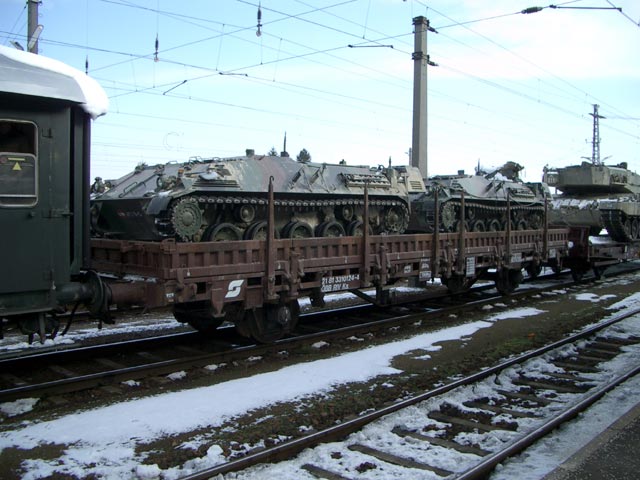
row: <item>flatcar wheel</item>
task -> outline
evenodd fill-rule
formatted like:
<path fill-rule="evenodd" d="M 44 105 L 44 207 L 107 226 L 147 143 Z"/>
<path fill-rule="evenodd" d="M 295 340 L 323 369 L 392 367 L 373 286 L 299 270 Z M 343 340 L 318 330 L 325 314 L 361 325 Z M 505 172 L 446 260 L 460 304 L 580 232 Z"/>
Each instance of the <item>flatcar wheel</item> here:
<path fill-rule="evenodd" d="M 214 317 L 211 305 L 207 302 L 194 302 L 191 304 L 183 304 L 175 305 L 173 313 L 177 321 L 188 324 L 196 330 L 208 336 L 213 334 L 224 321 L 224 317 Z"/>
<path fill-rule="evenodd" d="M 593 266 L 593 272 L 596 279 L 596 280 L 600 280 L 603 278 L 606 267 L 602 266 Z"/>
<path fill-rule="evenodd" d="M 495 281 L 496 288 L 500 294 L 504 295 L 508 295 L 512 293 L 517 289 L 521 282 L 523 278 L 521 270 L 517 269 L 502 268 L 498 272 Z"/>
<path fill-rule="evenodd" d="M 241 230 L 231 223 L 219 223 L 221 224 L 211 225 L 206 228 L 202 236 L 202 241 L 234 241 L 242 239 L 242 235 Z"/>
<path fill-rule="evenodd" d="M 574 282 L 578 282 L 582 280 L 583 277 L 586 272 L 584 270 L 580 269 L 571 269 L 571 275 Z"/>
<path fill-rule="evenodd" d="M 452 294 L 456 294 L 461 293 L 467 290 L 469 286 L 466 281 L 465 276 L 457 274 L 452 274 L 451 276 L 446 278 L 444 276 L 440 281 L 447 287 L 448 291 Z"/>
<path fill-rule="evenodd" d="M 345 236 L 345 232 L 344 228 L 341 224 L 336 221 L 325 221 L 316 227 L 316 237 L 340 237 Z"/>
<path fill-rule="evenodd" d="M 265 308 L 252 310 L 247 312 L 247 322 L 253 339 L 260 343 L 272 343 L 280 339 L 286 334 L 292 331 L 297 322 L 299 313 L 299 307 L 297 301 L 275 305 L 266 305 Z"/>
<path fill-rule="evenodd" d="M 540 274 L 542 271 L 542 265 L 539 263 L 536 264 L 532 262 L 532 263 L 528 264 L 526 268 L 526 270 L 530 278 L 537 278 Z"/>
<path fill-rule="evenodd" d="M 58 318 L 54 315 L 49 315 L 43 312 L 39 313 L 31 314 L 26 314 L 22 316 L 18 316 L 18 325 L 22 333 L 28 335 L 28 343 L 32 344 L 36 333 L 39 337 L 40 344 L 43 344 L 47 338 L 54 339 L 59 329 L 60 323 Z"/>
<path fill-rule="evenodd" d="M 292 221 L 287 224 L 283 229 L 283 238 L 308 238 L 313 237 L 313 229 L 308 223 L 299 221 Z"/>

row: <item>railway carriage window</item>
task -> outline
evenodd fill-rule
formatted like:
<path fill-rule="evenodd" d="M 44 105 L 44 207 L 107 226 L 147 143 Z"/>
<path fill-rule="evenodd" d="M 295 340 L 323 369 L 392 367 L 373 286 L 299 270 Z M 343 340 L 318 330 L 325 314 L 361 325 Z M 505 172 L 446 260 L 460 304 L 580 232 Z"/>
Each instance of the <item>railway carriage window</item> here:
<path fill-rule="evenodd" d="M 35 124 L 28 122 L 23 122 L 8 120 L 0 120 L 0 207 L 9 207 L 32 206 L 37 203 L 37 151 L 36 147 L 37 131 Z"/>

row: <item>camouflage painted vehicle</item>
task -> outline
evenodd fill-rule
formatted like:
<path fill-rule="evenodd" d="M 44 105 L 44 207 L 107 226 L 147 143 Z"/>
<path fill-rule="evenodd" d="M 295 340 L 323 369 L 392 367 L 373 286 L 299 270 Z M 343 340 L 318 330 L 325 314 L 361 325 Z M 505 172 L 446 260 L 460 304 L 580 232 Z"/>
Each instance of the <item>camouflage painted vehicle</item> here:
<path fill-rule="evenodd" d="M 612 166 L 586 161 L 580 164 L 561 168 L 544 168 L 543 181 L 562 192 L 553 200 L 549 215 L 550 223 L 554 225 L 589 226 L 592 235 L 597 235 L 604 227 L 613 240 L 624 242 L 640 239 L 640 175 L 628 170 L 626 162 Z"/>
<path fill-rule="evenodd" d="M 507 204 L 510 204 L 511 220 L 511 229 L 541 229 L 544 217 L 545 187 L 540 184 L 526 184 L 520 181 L 518 175 L 523 167 L 513 161 L 489 172 L 484 171 L 478 168 L 475 175 L 465 175 L 462 171 L 455 175 L 435 176 L 429 179 L 426 193 L 414 200 L 410 230 L 431 232 L 435 223 L 435 193 L 438 192 L 440 231 L 445 232 L 458 231 L 460 226 L 460 215 L 462 192 L 465 200 L 465 230 L 476 232 L 505 230 L 507 226 Z"/>
<path fill-rule="evenodd" d="M 604 227 L 613 241 L 626 242 L 640 239 L 640 175 L 629 170 L 626 162 L 611 166 L 604 165 L 600 155 L 599 119 L 607 118 L 599 114 L 599 105 L 593 104 L 593 125 L 592 154 L 590 159 L 579 164 L 561 168 L 544 168 L 543 181 L 561 192 L 553 201 L 549 217 L 551 225 L 585 226 L 590 228 L 591 235 L 598 235 Z"/>
<path fill-rule="evenodd" d="M 246 156 L 221 159 L 193 159 L 184 163 L 170 163 L 155 166 L 139 165 L 134 171 L 115 181 L 107 182 L 97 179 L 92 188 L 91 217 L 93 235 L 111 238 L 155 241 L 170 238 L 188 242 L 257 239 L 265 239 L 267 230 L 267 196 L 269 181 L 273 177 L 275 204 L 275 236 L 286 238 L 324 237 L 363 234 L 364 188 L 368 185 L 369 203 L 369 230 L 375 234 L 400 234 L 407 228 L 410 212 L 409 195 L 426 191 L 418 169 L 411 167 L 377 167 L 309 163 L 302 163 L 285 156 L 256 155 L 249 149 Z"/>

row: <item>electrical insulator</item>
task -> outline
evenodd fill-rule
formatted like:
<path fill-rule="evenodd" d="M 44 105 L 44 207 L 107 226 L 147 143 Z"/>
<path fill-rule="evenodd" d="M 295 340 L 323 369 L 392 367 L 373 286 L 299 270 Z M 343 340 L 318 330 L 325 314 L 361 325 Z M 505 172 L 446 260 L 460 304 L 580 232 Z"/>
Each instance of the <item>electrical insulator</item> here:
<path fill-rule="evenodd" d="M 257 27 L 256 36 L 260 37 L 261 35 L 261 28 L 262 26 L 261 21 L 262 15 L 260 3 L 259 4 L 257 15 Z"/>

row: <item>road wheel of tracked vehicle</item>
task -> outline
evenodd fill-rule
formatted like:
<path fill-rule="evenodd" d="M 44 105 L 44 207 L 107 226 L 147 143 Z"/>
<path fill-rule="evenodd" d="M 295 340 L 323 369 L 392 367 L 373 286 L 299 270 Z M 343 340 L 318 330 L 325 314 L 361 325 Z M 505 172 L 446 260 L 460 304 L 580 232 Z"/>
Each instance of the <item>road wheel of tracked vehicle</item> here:
<path fill-rule="evenodd" d="M 543 225 L 543 220 L 542 216 L 538 214 L 535 214 L 530 217 L 530 224 L 529 228 L 532 229 L 541 229 Z"/>
<path fill-rule="evenodd" d="M 341 224 L 336 221 L 325 221 L 316 227 L 316 233 L 315 231 L 317 237 L 340 237 L 345 236 L 345 232 L 344 228 Z"/>
<path fill-rule="evenodd" d="M 408 225 L 408 210 L 403 206 L 390 206 L 383 211 L 383 226 L 384 232 L 392 234 L 399 234 L 404 232 Z"/>
<path fill-rule="evenodd" d="M 177 321 L 182 323 L 186 323 L 201 333 L 208 336 L 213 334 L 222 323 L 224 318 L 216 318 L 213 314 L 213 308 L 209 302 L 193 302 L 190 303 L 175 305 L 173 313 Z"/>
<path fill-rule="evenodd" d="M 299 221 L 292 221 L 284 226 L 282 236 L 285 238 L 309 238 L 313 237 L 313 229 L 308 223 Z"/>
<path fill-rule="evenodd" d="M 286 334 L 292 331 L 297 323 L 299 314 L 299 307 L 297 301 L 293 301 L 288 303 L 283 303 L 276 305 L 265 305 L 265 308 L 247 311 L 247 315 L 246 319 L 252 336 L 258 343 L 272 343 L 280 339 Z"/>
<path fill-rule="evenodd" d="M 195 235 L 199 232 L 203 222 L 202 212 L 195 198 L 188 197 L 180 200 L 174 205 L 171 218 L 171 222 L 175 232 L 180 238 L 186 241 L 192 241 Z"/>
<path fill-rule="evenodd" d="M 245 231 L 243 237 L 246 240 L 266 240 L 268 232 L 268 225 L 266 221 L 257 221 L 250 225 Z M 277 229 L 274 232 L 274 237 L 279 239 L 279 233 Z"/>
<path fill-rule="evenodd" d="M 496 219 L 493 219 L 488 222 L 487 229 L 487 231 L 495 232 L 497 231 L 501 231 L 501 225 L 500 221 Z"/>
<path fill-rule="evenodd" d="M 354 209 L 353 205 L 342 205 L 337 207 L 336 207 L 335 211 L 336 217 L 346 222 L 352 221 L 354 214 Z"/>
<path fill-rule="evenodd" d="M 454 232 L 460 232 L 461 227 L 461 223 L 459 219 L 458 221 L 455 222 Z M 465 221 L 464 223 L 464 227 L 466 232 L 470 231 L 470 229 L 469 222 Z"/>
<path fill-rule="evenodd" d="M 349 236 L 356 236 L 358 237 L 363 236 L 364 229 L 363 226 L 363 222 L 360 220 L 355 220 L 350 222 L 346 230 L 346 234 Z M 368 233 L 372 235 L 372 230 L 370 226 L 368 228 Z"/>
<path fill-rule="evenodd" d="M 476 220 L 471 223 L 471 231 L 474 232 L 485 232 L 487 229 L 486 225 L 484 221 L 480 219 Z"/>
<path fill-rule="evenodd" d="M 234 214 L 237 220 L 244 223 L 249 224 L 255 219 L 256 213 L 254 205 L 244 204 L 242 205 L 238 205 L 234 210 Z"/>
<path fill-rule="evenodd" d="M 234 241 L 243 239 L 241 230 L 231 223 L 219 223 L 221 224 L 211 225 L 206 228 L 202 236 L 202 241 L 210 242 L 211 241 L 217 242 L 218 241 Z"/>
<path fill-rule="evenodd" d="M 640 236 L 640 223 L 638 219 L 637 218 L 633 218 L 631 222 L 631 236 L 634 240 L 639 238 Z"/>
<path fill-rule="evenodd" d="M 458 219 L 457 209 L 453 204 L 449 202 L 444 204 L 441 208 L 440 217 L 440 222 L 445 232 L 451 232 L 455 231 L 456 227 L 456 223 Z"/>

